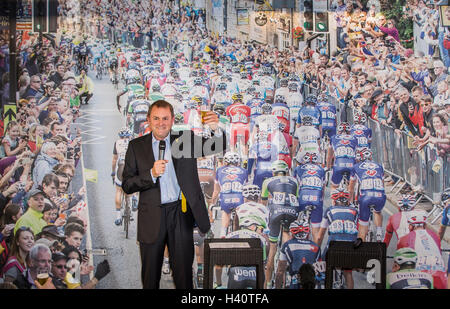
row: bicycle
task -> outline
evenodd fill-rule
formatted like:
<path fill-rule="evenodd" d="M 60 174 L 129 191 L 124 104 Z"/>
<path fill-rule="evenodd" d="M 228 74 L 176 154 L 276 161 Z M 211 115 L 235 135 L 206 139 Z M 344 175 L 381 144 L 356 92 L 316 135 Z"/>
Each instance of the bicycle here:
<path fill-rule="evenodd" d="M 274 263 L 271 281 L 270 280 L 272 288 L 276 287 L 275 286 L 275 279 L 278 267 L 278 263 L 283 243 L 283 231 L 285 230 L 289 230 L 289 227 L 290 223 L 288 219 L 282 219 L 280 223 L 280 232 L 278 238 L 276 249 L 277 250 L 274 259 Z M 290 286 L 290 283 L 292 279 L 287 271 L 283 277 L 282 287 L 287 288 Z"/>
<path fill-rule="evenodd" d="M 112 82 L 115 89 L 118 90 L 119 86 L 119 82 L 117 70 L 115 70 L 114 73 Z"/>
<path fill-rule="evenodd" d="M 100 60 L 97 65 L 97 69 L 96 76 L 97 79 L 102 80 L 103 74 L 103 62 L 104 61 Z"/>

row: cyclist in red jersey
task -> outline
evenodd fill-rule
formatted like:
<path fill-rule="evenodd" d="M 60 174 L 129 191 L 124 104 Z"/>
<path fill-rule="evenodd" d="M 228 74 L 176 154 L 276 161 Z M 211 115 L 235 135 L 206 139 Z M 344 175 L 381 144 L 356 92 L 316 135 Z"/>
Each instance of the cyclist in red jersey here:
<path fill-rule="evenodd" d="M 236 151 L 236 144 L 238 140 L 238 135 L 243 136 L 243 140 L 241 139 L 242 146 L 244 151 L 240 155 L 244 157 L 245 160 L 248 156 L 248 142 L 250 134 L 250 124 L 251 108 L 243 103 L 243 96 L 238 93 L 232 95 L 232 100 L 233 104 L 227 107 L 226 111 L 226 115 L 230 118 L 231 128 L 230 135 L 230 139 L 231 147 L 232 151 Z"/>
<path fill-rule="evenodd" d="M 441 243 L 438 235 L 431 230 L 426 228 L 426 222 L 427 216 L 421 215 L 420 214 L 409 217 L 408 221 L 410 233 L 400 239 L 397 246 L 397 249 L 408 247 L 414 249 L 417 253 L 418 256 L 416 266 L 416 270 L 418 270 L 431 274 L 433 278 L 433 284 L 436 289 L 447 289 L 447 275 L 445 266 L 441 251 Z"/>

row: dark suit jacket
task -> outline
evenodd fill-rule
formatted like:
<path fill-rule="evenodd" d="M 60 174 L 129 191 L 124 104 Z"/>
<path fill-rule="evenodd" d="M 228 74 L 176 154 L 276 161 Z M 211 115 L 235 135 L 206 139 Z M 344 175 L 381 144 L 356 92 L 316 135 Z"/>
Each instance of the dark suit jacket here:
<path fill-rule="evenodd" d="M 151 169 L 155 161 L 152 146 L 152 133 L 132 140 L 129 144 L 125 159 L 122 186 L 125 193 L 129 194 L 140 192 L 138 209 L 137 238 L 139 242 L 151 244 L 156 241 L 160 229 L 161 203 L 161 195 L 159 178 L 154 184 L 151 175 Z M 210 222 L 199 180 L 197 169 L 197 158 L 226 151 L 226 136 L 224 132 L 222 137 L 213 137 L 209 140 L 194 135 L 192 131 L 184 131 L 182 132 L 172 132 L 170 138 L 171 144 L 172 158 L 178 183 L 187 200 L 188 209 L 185 215 L 192 221 L 192 227 L 195 221 L 201 232 L 206 233 L 210 228 Z M 187 157 L 174 158 L 177 149 L 188 151 Z M 212 152 L 206 153 L 202 150 L 205 145 L 210 148 Z"/>

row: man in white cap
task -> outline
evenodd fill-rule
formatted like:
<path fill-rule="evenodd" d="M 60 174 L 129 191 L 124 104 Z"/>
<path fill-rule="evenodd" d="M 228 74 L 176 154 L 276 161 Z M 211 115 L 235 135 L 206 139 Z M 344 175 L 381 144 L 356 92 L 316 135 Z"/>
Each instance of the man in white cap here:
<path fill-rule="evenodd" d="M 426 84 L 426 85 L 430 90 L 433 97 L 436 97 L 438 94 L 438 84 L 442 81 L 446 80 L 446 79 L 448 75 L 446 71 L 446 68 L 444 64 L 441 60 L 435 60 L 433 63 L 433 67 L 436 77 L 434 81 L 430 83 Z"/>

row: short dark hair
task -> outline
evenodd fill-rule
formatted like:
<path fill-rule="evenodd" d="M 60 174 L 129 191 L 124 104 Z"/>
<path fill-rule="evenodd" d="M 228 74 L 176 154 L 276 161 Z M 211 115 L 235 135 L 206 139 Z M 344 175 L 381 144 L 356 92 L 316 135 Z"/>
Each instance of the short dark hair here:
<path fill-rule="evenodd" d="M 172 105 L 168 102 L 164 100 L 157 100 L 151 105 L 148 111 L 147 116 L 150 117 L 152 109 L 155 107 L 160 108 L 169 108 L 173 119 L 174 115 L 174 110 Z"/>
<path fill-rule="evenodd" d="M 85 230 L 84 227 L 77 223 L 75 223 L 74 222 L 66 225 L 64 230 L 65 236 L 69 236 L 74 232 L 78 232 L 83 235 L 85 234 Z"/>
<path fill-rule="evenodd" d="M 59 187 L 59 179 L 54 173 L 50 173 L 45 175 L 42 181 L 42 185 L 46 184 L 45 185 L 47 186 L 53 183 L 58 187 Z"/>

